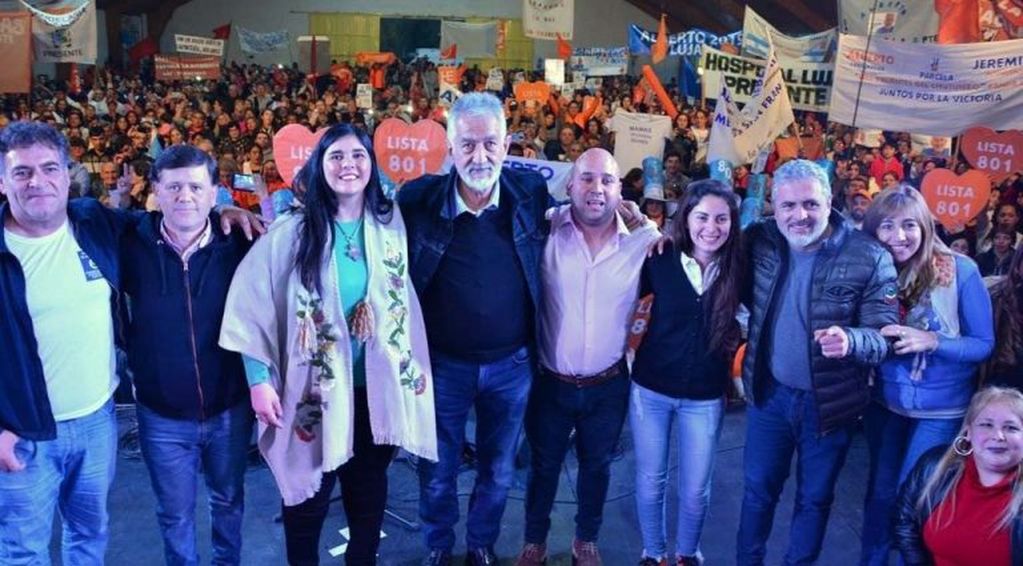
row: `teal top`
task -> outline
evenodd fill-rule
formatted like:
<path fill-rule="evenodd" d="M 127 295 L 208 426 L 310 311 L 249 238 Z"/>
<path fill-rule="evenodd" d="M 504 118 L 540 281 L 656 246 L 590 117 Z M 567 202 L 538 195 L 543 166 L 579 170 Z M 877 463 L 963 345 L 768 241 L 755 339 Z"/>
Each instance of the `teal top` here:
<path fill-rule="evenodd" d="M 346 321 L 350 318 L 357 304 L 366 298 L 368 286 L 368 271 L 366 259 L 363 220 L 347 222 L 334 221 L 334 240 L 333 253 L 336 261 L 340 298 Z M 365 346 L 352 337 L 351 348 L 353 359 L 353 381 L 355 387 L 364 387 L 366 383 L 365 358 Z M 263 363 L 243 355 L 244 370 L 250 387 L 262 383 L 269 381 L 269 368 Z M 350 242 L 357 253 L 348 254 Z"/>

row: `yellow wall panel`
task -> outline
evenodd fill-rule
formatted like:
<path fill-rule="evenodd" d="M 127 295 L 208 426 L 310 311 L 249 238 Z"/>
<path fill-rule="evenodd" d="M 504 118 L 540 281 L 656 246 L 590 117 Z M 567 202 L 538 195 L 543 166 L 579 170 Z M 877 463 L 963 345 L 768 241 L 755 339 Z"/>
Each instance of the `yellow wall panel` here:
<path fill-rule="evenodd" d="M 380 15 L 370 14 L 327 13 L 311 13 L 309 17 L 310 34 L 326 36 L 330 38 L 330 50 L 332 59 L 346 59 L 353 62 L 356 53 L 365 51 L 372 52 L 379 51 L 380 35 Z"/>

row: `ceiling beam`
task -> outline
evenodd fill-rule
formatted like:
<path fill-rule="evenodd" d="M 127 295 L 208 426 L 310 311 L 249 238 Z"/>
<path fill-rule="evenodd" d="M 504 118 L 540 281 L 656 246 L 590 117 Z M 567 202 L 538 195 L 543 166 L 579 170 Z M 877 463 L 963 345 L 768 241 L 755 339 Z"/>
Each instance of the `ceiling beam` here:
<path fill-rule="evenodd" d="M 692 4 L 680 5 L 673 3 L 666 7 L 662 3 L 651 0 L 626 0 L 659 22 L 661 13 L 668 15 L 668 26 L 670 30 L 673 26 L 676 30 L 680 28 L 700 27 L 716 33 L 723 33 L 724 27 L 716 18 L 712 18 L 708 13 L 701 9 L 694 10 Z"/>

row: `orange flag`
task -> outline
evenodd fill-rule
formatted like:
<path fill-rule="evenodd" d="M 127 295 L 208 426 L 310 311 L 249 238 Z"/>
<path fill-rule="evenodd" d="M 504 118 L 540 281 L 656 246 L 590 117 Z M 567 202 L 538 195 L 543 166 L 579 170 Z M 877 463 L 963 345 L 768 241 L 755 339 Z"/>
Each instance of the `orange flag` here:
<path fill-rule="evenodd" d="M 656 64 L 663 60 L 667 55 L 668 51 L 668 46 L 666 16 L 662 14 L 659 25 L 657 37 L 651 49 L 652 62 Z"/>
<path fill-rule="evenodd" d="M 940 44 L 951 44 L 972 43 L 982 41 L 980 30 L 980 7 L 977 0 L 935 0 L 935 9 L 939 15 L 939 25 L 937 41 Z"/>
<path fill-rule="evenodd" d="M 439 57 L 444 60 L 455 59 L 457 58 L 457 43 L 453 43 L 442 51 Z"/>
<path fill-rule="evenodd" d="M 572 49 L 571 44 L 567 41 L 558 33 L 556 35 L 558 58 L 565 60 L 571 59 Z"/>

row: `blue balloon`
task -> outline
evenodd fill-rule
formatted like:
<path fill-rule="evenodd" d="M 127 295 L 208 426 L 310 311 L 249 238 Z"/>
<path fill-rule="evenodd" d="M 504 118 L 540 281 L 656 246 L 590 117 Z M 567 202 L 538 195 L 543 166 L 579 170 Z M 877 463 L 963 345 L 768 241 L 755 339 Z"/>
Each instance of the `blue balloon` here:
<path fill-rule="evenodd" d="M 730 186 L 732 185 L 734 165 L 730 162 L 725 160 L 715 160 L 709 163 L 710 173 L 710 178 L 716 180 L 720 181 Z"/>

